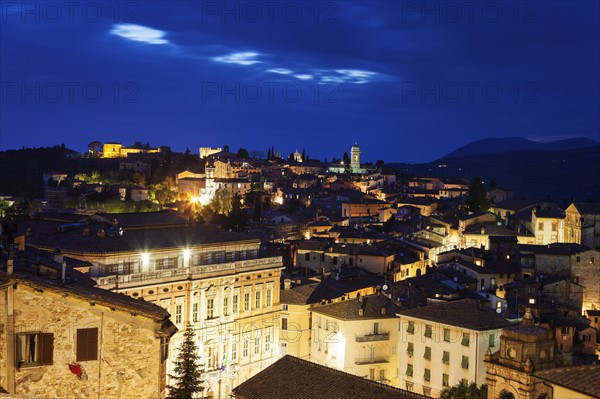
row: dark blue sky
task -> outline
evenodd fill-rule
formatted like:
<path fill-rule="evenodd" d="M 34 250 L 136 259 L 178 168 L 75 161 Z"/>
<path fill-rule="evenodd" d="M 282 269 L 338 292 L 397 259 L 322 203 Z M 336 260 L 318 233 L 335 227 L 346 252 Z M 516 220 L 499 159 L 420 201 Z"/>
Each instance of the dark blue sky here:
<path fill-rule="evenodd" d="M 149 142 L 153 145 L 169 145 L 176 150 L 228 144 L 234 149 L 265 150 L 273 145 L 284 154 L 305 148 L 311 158 L 340 157 L 357 140 L 367 161 L 430 161 L 478 138 L 520 136 L 535 138 L 582 136 L 598 139 L 600 128 L 600 34 L 599 1 L 457 1 L 370 1 L 289 2 L 190 1 L 72 2 L 0 2 L 0 150 L 63 143 L 82 152 L 90 141 Z"/>

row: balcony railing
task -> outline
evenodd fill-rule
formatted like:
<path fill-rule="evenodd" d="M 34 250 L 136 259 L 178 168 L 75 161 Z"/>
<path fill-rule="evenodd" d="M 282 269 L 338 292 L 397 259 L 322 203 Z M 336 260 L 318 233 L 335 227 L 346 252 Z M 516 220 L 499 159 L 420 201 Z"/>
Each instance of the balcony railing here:
<path fill-rule="evenodd" d="M 377 334 L 370 334 L 362 336 L 357 336 L 356 338 L 356 342 L 367 342 L 380 341 L 384 341 L 389 340 L 389 333 L 379 333 Z"/>
<path fill-rule="evenodd" d="M 130 274 L 101 277 L 96 277 L 95 279 L 99 287 L 107 289 L 132 287 L 188 279 L 197 279 L 213 275 L 222 275 L 233 274 L 240 271 L 258 270 L 280 266 L 282 265 L 282 256 L 233 261 L 233 262 L 195 266 L 187 268 L 181 268 L 151 271 Z"/>
<path fill-rule="evenodd" d="M 389 363 L 389 361 L 387 357 L 370 357 L 366 358 L 358 358 L 355 360 L 355 364 L 358 365 L 376 364 L 381 363 Z"/>

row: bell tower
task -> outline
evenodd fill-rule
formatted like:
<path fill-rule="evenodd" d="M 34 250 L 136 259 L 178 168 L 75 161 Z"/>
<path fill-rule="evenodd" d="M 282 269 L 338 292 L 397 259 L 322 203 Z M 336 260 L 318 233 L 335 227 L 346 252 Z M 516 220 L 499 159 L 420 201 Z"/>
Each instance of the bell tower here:
<path fill-rule="evenodd" d="M 351 172 L 354 173 L 359 173 L 360 171 L 360 156 L 361 152 L 360 148 L 356 142 L 355 143 L 351 148 Z"/>

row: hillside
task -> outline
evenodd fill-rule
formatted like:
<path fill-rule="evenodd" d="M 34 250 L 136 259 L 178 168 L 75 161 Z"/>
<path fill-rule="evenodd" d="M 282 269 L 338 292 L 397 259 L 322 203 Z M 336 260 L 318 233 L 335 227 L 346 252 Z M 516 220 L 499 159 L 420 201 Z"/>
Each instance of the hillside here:
<path fill-rule="evenodd" d="M 574 149 L 594 147 L 600 144 L 596 141 L 586 138 L 573 138 L 548 142 L 540 142 L 534 141 L 521 137 L 511 137 L 507 138 L 488 138 L 476 141 L 463 146 L 448 154 L 441 158 L 443 160 L 475 155 L 493 154 L 525 150 L 552 151 L 570 150 Z"/>
<path fill-rule="evenodd" d="M 600 201 L 600 144 L 592 147 L 557 151 L 541 150 L 523 150 L 492 154 L 484 154 L 464 156 L 452 158 L 444 158 L 434 162 L 421 164 L 395 164 L 402 172 L 419 176 L 435 176 L 439 177 L 454 176 L 463 176 L 470 179 L 480 175 L 486 184 L 493 179 L 500 186 L 512 188 L 518 197 L 523 196 L 533 199 L 539 199 L 548 196 L 558 202 L 569 201 L 573 198 L 579 201 Z"/>

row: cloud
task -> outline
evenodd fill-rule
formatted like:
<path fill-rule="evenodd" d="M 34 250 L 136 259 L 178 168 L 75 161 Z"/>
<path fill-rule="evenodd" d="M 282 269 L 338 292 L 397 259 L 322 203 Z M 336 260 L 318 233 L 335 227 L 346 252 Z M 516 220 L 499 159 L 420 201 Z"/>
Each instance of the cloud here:
<path fill-rule="evenodd" d="M 169 44 L 168 40 L 164 39 L 166 32 L 159 30 L 140 25 L 132 24 L 115 24 L 110 31 L 110 33 L 133 41 L 142 42 L 149 44 Z"/>
<path fill-rule="evenodd" d="M 292 75 L 296 78 L 302 80 L 309 80 L 313 79 L 313 75 L 307 74 L 295 74 L 297 75 Z"/>
<path fill-rule="evenodd" d="M 273 69 L 269 69 L 265 72 L 277 73 L 276 74 L 288 75 L 293 73 L 293 71 L 285 68 L 274 68 Z"/>
<path fill-rule="evenodd" d="M 376 73 L 371 71 L 360 70 L 348 69 L 339 69 L 334 72 L 342 75 L 346 81 L 359 84 L 368 82 Z"/>
<path fill-rule="evenodd" d="M 248 65 L 252 65 L 257 63 L 261 63 L 263 62 L 255 59 L 259 54 L 254 52 L 240 52 L 236 53 L 233 53 L 212 58 L 212 60 L 218 62 L 234 64 L 243 65 L 247 66 Z"/>

